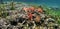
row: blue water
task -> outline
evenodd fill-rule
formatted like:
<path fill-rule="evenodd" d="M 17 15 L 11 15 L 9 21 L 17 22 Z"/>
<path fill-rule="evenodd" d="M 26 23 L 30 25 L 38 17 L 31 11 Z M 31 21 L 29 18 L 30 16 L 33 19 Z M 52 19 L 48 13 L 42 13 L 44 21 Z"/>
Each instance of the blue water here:
<path fill-rule="evenodd" d="M 48 6 L 56 7 L 60 7 L 60 0 L 15 0 L 13 1 L 20 2 L 31 3 L 42 4 L 44 4 Z M 3 0 L 6 1 L 12 1 L 10 0 Z"/>

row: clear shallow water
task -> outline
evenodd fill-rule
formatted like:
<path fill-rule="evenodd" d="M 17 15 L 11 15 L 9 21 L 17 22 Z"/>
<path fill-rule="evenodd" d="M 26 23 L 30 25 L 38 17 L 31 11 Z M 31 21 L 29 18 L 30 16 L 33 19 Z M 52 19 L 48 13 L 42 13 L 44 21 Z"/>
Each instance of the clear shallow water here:
<path fill-rule="evenodd" d="M 60 5 L 60 0 L 15 0 L 13 1 L 19 2 L 31 3 L 42 4 L 43 4 L 54 7 L 59 7 Z M 11 1 L 13 0 L 2 0 L 6 2 L 7 1 Z"/>

